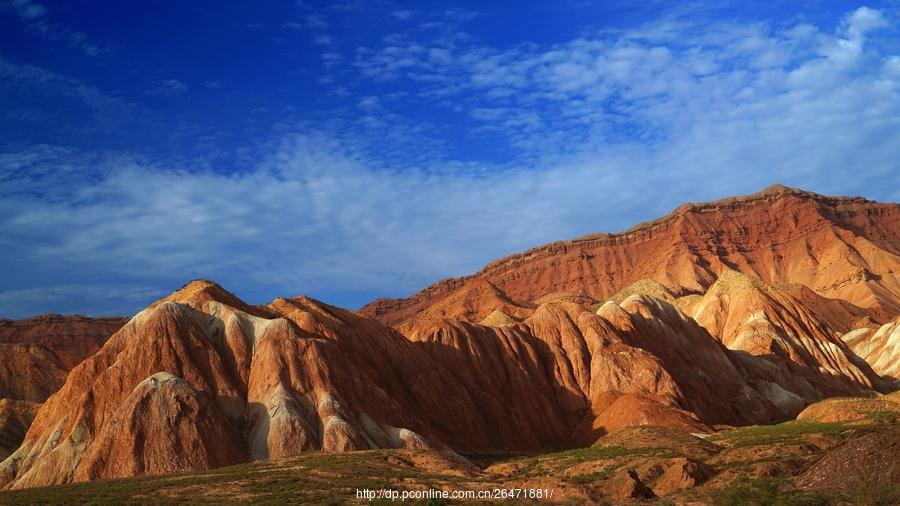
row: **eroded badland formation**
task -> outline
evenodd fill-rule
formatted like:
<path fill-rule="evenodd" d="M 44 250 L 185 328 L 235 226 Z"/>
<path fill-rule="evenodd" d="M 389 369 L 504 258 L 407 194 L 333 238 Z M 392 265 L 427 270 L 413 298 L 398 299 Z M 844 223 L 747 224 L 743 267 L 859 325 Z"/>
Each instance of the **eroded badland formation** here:
<path fill-rule="evenodd" d="M 819 195 L 777 185 L 755 195 L 681 207 L 669 215 L 619 234 L 601 234 L 550 244 L 492 262 L 475 275 L 442 281 L 406 299 L 380 299 L 354 312 L 305 297 L 279 298 L 264 306 L 251 306 L 211 281 L 194 281 L 127 320 L 48 316 L 0 324 L 0 486 L 8 490 L 133 476 L 191 472 L 258 461 L 271 462 L 239 467 L 242 476 L 260 469 L 307 476 L 292 496 L 302 499 L 305 491 L 344 486 L 336 500 L 352 500 L 353 477 L 376 472 L 388 485 L 543 486 L 558 489 L 556 500 L 625 502 L 663 497 L 676 502 L 717 502 L 742 486 L 753 493 L 767 493 L 764 483 L 741 479 L 778 479 L 778 495 L 840 490 L 848 483 L 895 484 L 900 481 L 900 434 L 897 427 L 900 379 L 900 204 Z M 258 499 L 238 474 L 214 487 L 190 489 L 190 497 Z M 329 460 L 332 480 L 315 473 L 322 453 L 377 450 Z M 0 492 L 0 501 L 51 500 L 36 491 Z M 154 500 L 179 497 L 177 484 Z"/>

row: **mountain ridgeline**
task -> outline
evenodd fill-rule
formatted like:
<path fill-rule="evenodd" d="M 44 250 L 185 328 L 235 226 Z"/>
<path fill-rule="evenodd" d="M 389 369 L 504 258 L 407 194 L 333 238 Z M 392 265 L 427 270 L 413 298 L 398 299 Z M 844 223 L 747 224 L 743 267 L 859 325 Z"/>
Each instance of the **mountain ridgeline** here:
<path fill-rule="evenodd" d="M 251 306 L 212 281 L 196 280 L 138 313 L 100 345 L 68 372 L 63 385 L 49 377 L 51 396 L 32 396 L 40 405 L 20 445 L 0 465 L 0 487 L 15 488 L 201 469 L 290 456 L 309 451 L 339 452 L 380 448 L 431 449 L 448 455 L 547 451 L 588 445 L 621 427 L 654 424 L 693 433 L 707 433 L 726 426 L 776 423 L 794 418 L 809 405 L 833 396 L 877 396 L 897 389 L 900 344 L 900 206 L 852 198 L 829 197 L 778 186 L 750 196 L 682 206 L 668 216 L 619 234 L 600 234 L 540 247 L 490 263 L 475 275 L 442 281 L 406 299 L 379 299 L 354 313 L 307 297 L 279 298 L 264 306 Z"/>

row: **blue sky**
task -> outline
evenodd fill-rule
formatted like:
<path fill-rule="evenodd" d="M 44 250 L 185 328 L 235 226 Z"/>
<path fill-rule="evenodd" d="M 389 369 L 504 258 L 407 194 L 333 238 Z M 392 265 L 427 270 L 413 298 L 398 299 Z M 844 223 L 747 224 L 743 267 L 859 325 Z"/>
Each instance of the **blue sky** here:
<path fill-rule="evenodd" d="M 414 3 L 388 2 L 157 2 L 0 0 L 0 316 L 17 317 L 45 312 L 128 315 L 193 278 L 211 277 L 253 304 L 303 293 L 353 309 L 379 296 L 405 296 L 440 278 L 473 272 L 492 259 L 539 244 L 595 232 L 616 231 L 664 214 L 681 203 L 751 193 L 776 182 L 829 194 L 853 194 L 883 201 L 900 201 L 900 2 L 797 2 L 526 2 Z"/>

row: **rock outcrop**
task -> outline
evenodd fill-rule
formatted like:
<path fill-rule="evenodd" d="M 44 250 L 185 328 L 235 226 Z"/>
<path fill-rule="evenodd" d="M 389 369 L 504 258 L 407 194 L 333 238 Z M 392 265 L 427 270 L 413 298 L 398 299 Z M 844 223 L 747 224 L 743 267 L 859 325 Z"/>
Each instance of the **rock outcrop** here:
<path fill-rule="evenodd" d="M 602 489 L 605 498 L 613 500 L 617 503 L 629 503 L 635 501 L 641 501 L 656 498 L 654 492 L 645 484 L 641 480 L 635 470 L 626 468 L 622 468 L 614 474 L 612 478 L 605 483 Z"/>
<path fill-rule="evenodd" d="M 245 461 L 247 457 L 241 435 L 210 402 L 187 382 L 166 372 L 161 372 L 153 375 L 138 384 L 125 398 L 121 406 L 103 426 L 79 463 L 73 479 L 77 481 L 125 477 L 146 474 L 166 474 L 181 471 L 224 466 Z"/>
<path fill-rule="evenodd" d="M 761 390 L 769 400 L 788 411 L 825 398 L 839 395 L 850 396 L 866 395 L 874 390 L 888 391 L 889 387 L 866 362 L 860 360 L 838 336 L 839 332 L 833 329 L 815 312 L 786 292 L 767 285 L 757 278 L 727 269 L 691 309 L 691 316 L 727 347 L 737 352 L 746 366 L 754 368 L 754 376 L 767 383 Z"/>
<path fill-rule="evenodd" d="M 530 315 L 535 309 L 535 305 L 527 302 L 514 302 L 488 281 L 478 279 L 465 284 L 436 303 L 415 315 L 407 321 L 398 326 L 398 330 L 405 335 L 414 338 L 420 334 L 426 334 L 438 327 L 444 322 L 459 320 L 478 322 L 490 316 L 495 311 L 499 311 L 512 318 L 522 319 Z"/>
<path fill-rule="evenodd" d="M 0 319 L 0 343 L 9 344 L 26 344 L 37 345 L 51 351 L 59 363 L 66 369 L 70 369 L 98 350 L 106 341 L 113 334 L 127 322 L 129 318 L 115 317 L 106 317 L 94 318 L 77 315 L 70 316 L 54 314 L 47 314 L 18 320 Z"/>
<path fill-rule="evenodd" d="M 873 370 L 887 381 L 893 384 L 896 388 L 900 388 L 900 316 L 892 321 L 878 328 L 862 328 L 844 334 L 840 337 L 850 348 L 854 353 L 870 364 Z"/>
<path fill-rule="evenodd" d="M 680 490 L 694 487 L 703 483 L 715 474 L 714 470 L 702 461 L 685 457 L 651 459 L 634 470 L 642 482 L 648 485 L 656 496 L 664 496 Z"/>

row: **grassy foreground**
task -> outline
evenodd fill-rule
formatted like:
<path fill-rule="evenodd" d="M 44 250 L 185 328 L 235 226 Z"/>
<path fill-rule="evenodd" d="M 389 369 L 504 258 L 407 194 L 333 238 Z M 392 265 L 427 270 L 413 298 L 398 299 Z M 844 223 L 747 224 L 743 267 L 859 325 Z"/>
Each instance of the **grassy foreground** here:
<path fill-rule="evenodd" d="M 132 478 L 0 492 L 0 504 L 244 504 L 338 504 L 371 502 L 357 497 L 357 489 L 421 490 L 431 488 L 446 490 L 483 490 L 497 488 L 526 488 L 553 489 L 552 499 L 509 501 L 519 503 L 614 504 L 637 502 L 649 504 L 781 505 L 900 504 L 900 484 L 849 483 L 841 490 L 805 491 L 796 489 L 792 478 L 818 459 L 826 450 L 861 434 L 895 427 L 898 418 L 882 415 L 845 423 L 790 422 L 771 426 L 757 426 L 722 431 L 702 439 L 665 429 L 648 427 L 627 429 L 601 438 L 595 446 L 532 456 L 470 456 L 469 462 L 432 452 L 387 450 L 334 454 L 312 453 L 277 462 L 261 462 L 177 475 Z M 675 463 L 688 462 L 706 472 L 696 483 L 664 482 L 659 470 Z M 631 470 L 654 491 L 665 491 L 654 497 L 623 497 L 621 485 Z M 424 500 L 406 504 L 444 504 L 456 501 Z M 379 504 L 390 504 L 388 499 L 370 501 Z M 489 505 L 502 501 L 482 501 Z"/>

